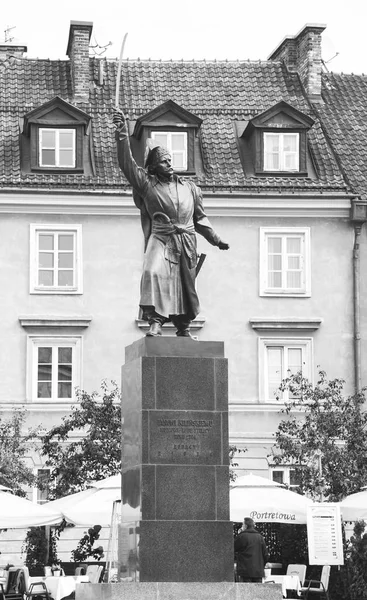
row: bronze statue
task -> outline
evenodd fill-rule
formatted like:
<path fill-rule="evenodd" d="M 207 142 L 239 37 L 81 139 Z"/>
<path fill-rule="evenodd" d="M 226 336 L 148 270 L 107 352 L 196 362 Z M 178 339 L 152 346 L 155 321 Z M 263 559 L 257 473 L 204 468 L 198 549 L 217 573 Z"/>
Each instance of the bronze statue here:
<path fill-rule="evenodd" d="M 145 240 L 145 250 L 141 288 L 140 306 L 142 310 L 142 318 L 150 323 L 149 336 L 158 336 L 162 334 L 162 325 L 171 320 L 177 329 L 176 336 L 190 337 L 189 327 L 191 322 L 200 311 L 199 302 L 195 287 L 195 279 L 197 262 L 196 231 L 204 236 L 208 242 L 222 250 L 229 250 L 229 245 L 221 240 L 212 227 L 204 211 L 201 190 L 191 181 L 174 174 L 168 150 L 159 146 L 149 150 L 145 163 L 145 169 L 138 166 L 132 157 L 125 117 L 121 110 L 115 108 L 113 120 L 116 127 L 116 134 L 118 157 L 120 167 L 133 189 L 134 202 L 141 212 L 141 219 Z"/>

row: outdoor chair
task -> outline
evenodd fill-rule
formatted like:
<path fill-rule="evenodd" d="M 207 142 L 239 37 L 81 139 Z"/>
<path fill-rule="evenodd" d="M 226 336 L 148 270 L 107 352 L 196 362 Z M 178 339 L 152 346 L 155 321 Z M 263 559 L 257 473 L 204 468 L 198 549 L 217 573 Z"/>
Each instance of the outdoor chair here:
<path fill-rule="evenodd" d="M 89 582 L 92 583 L 99 583 L 103 577 L 103 573 L 104 567 L 100 565 L 88 565 L 87 569 L 86 574 L 89 578 Z"/>
<path fill-rule="evenodd" d="M 316 580 L 312 579 L 305 582 L 305 585 L 301 588 L 300 592 L 302 597 L 307 600 L 309 594 L 317 596 L 320 598 L 324 598 L 327 600 L 329 600 L 328 588 L 329 584 L 330 572 L 331 566 L 323 566 L 320 580 Z"/>
<path fill-rule="evenodd" d="M 299 577 L 300 585 L 303 586 L 304 584 L 305 579 L 306 575 L 306 565 L 298 564 L 289 564 L 287 568 L 286 575 L 296 575 Z"/>
<path fill-rule="evenodd" d="M 26 593 L 25 596 L 26 600 L 30 600 L 34 597 L 40 598 L 44 598 L 47 600 L 51 600 L 51 597 L 44 582 L 40 581 L 41 582 L 35 582 L 31 583 L 29 589 Z"/>
<path fill-rule="evenodd" d="M 23 600 L 27 589 L 27 581 L 28 569 L 24 568 L 9 568 L 9 576 L 6 589 L 4 590 L 3 586 L 0 587 L 2 588 L 1 592 L 5 600 Z"/>

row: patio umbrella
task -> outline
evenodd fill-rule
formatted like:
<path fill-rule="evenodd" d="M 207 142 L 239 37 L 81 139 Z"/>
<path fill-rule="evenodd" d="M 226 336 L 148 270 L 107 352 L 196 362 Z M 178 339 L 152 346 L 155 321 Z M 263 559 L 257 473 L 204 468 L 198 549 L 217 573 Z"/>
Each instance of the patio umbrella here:
<path fill-rule="evenodd" d="M 367 489 L 363 490 L 363 491 L 351 494 L 343 499 L 340 503 L 341 512 L 343 517 L 344 521 L 354 521 L 362 519 L 367 519 Z"/>
<path fill-rule="evenodd" d="M 307 506 L 313 504 L 312 500 L 287 489 L 282 485 L 265 478 L 250 474 L 237 478 L 235 482 L 231 485 L 230 494 L 230 519 L 234 522 L 242 522 L 245 517 L 250 517 L 256 522 L 273 522 L 295 524 L 303 524 L 307 523 Z"/>
<path fill-rule="evenodd" d="M 17 528 L 24 528 L 55 524 L 62 520 L 62 515 L 57 508 L 50 508 L 43 505 L 36 504 L 26 499 L 5 491 L 0 491 L 0 528 L 4 529 Z"/>
<path fill-rule="evenodd" d="M 76 525 L 87 526 L 92 526 L 98 524 L 102 526 L 109 526 L 111 522 L 114 501 L 121 501 L 121 475 L 116 475 L 97 482 L 93 482 L 91 487 L 83 491 L 63 497 L 57 500 L 48 502 L 46 506 L 52 507 L 61 512 L 65 520 Z"/>

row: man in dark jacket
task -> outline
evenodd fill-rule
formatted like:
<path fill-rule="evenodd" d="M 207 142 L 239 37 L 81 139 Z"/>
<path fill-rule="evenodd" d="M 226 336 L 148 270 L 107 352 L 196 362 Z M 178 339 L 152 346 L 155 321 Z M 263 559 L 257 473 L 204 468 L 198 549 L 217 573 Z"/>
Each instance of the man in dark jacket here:
<path fill-rule="evenodd" d="M 264 567 L 268 559 L 268 554 L 263 536 L 256 530 L 254 521 L 250 518 L 244 518 L 244 530 L 235 538 L 234 545 L 235 555 L 237 555 L 237 573 L 240 582 L 261 582 L 264 575 Z"/>

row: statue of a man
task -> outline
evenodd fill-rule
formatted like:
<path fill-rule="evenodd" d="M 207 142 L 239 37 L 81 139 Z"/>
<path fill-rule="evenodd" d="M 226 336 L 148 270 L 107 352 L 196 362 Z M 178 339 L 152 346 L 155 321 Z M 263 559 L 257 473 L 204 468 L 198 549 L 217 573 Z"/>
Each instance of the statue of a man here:
<path fill-rule="evenodd" d="M 145 251 L 141 287 L 140 305 L 143 319 L 149 322 L 148 336 L 159 336 L 162 332 L 162 326 L 165 322 L 172 321 L 177 330 L 176 336 L 190 337 L 189 327 L 191 322 L 200 311 L 199 302 L 195 287 L 197 256 L 196 231 L 204 236 L 208 242 L 222 250 L 229 250 L 229 245 L 221 240 L 212 227 L 204 211 L 201 190 L 191 181 L 174 174 L 168 149 L 158 146 L 150 149 L 145 162 L 145 169 L 138 166 L 132 157 L 125 117 L 121 110 L 115 108 L 113 120 L 115 125 L 119 165 L 133 189 L 134 202 L 140 210 L 145 240 Z"/>

